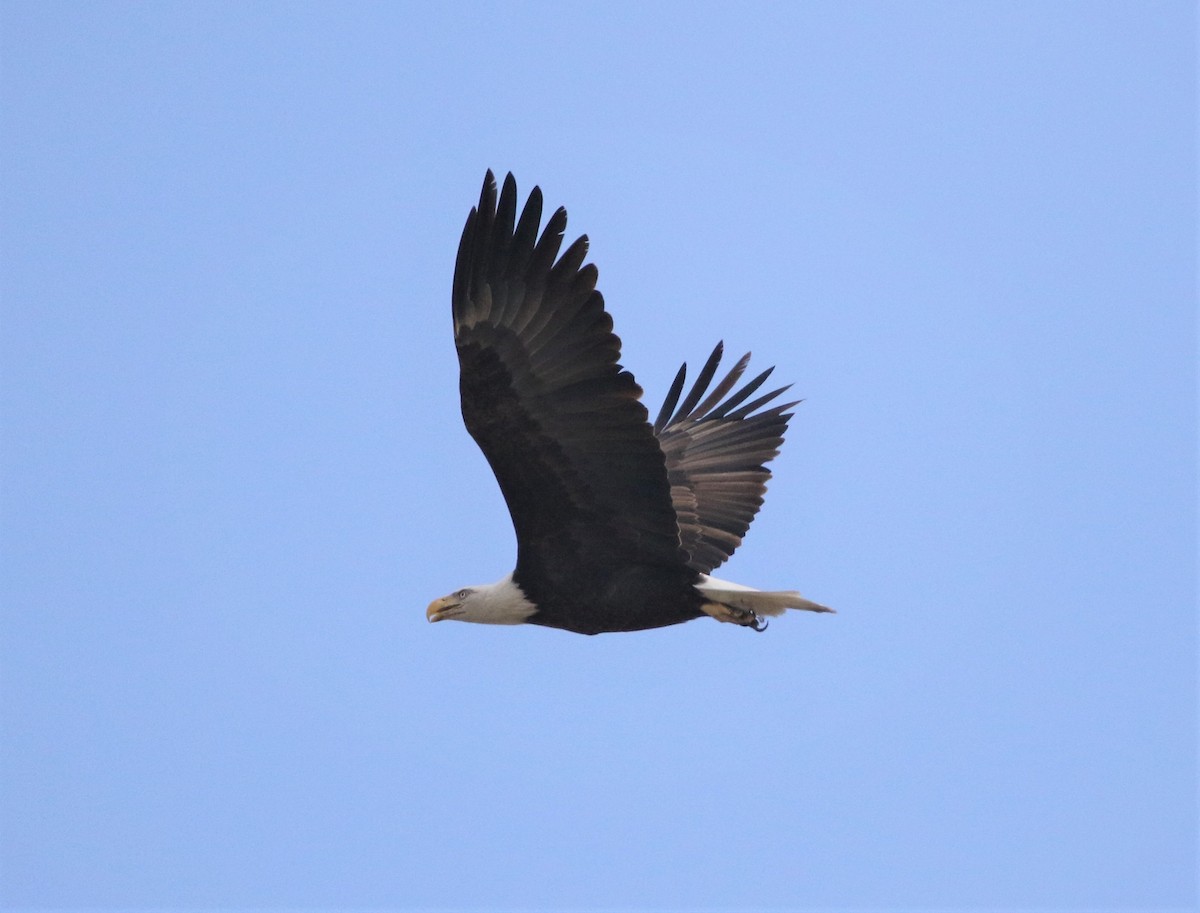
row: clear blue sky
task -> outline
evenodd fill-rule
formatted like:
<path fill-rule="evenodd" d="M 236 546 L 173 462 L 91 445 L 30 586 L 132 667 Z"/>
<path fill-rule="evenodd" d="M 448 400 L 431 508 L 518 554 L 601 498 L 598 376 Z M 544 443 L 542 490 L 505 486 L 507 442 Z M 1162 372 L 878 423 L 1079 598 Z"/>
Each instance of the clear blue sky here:
<path fill-rule="evenodd" d="M 0 7 L 2 537 L 0 544 L 0 901 L 11 907 L 355 907 L 413 909 L 1193 908 L 1197 902 L 1195 5 L 1040 1 L 1011 3 L 597 4 L 5 3 Z M 680 360 L 700 361 L 718 338 L 770 366 L 803 397 L 761 516 L 724 575 L 759 587 L 798 587 L 838 616 L 789 615 L 761 636 L 705 620 L 655 632 L 587 638 L 553 630 L 426 623 L 429 599 L 506 573 L 515 559 L 511 524 L 488 467 L 461 425 L 448 311 L 457 235 L 489 166 L 570 209 L 569 234 L 587 232 L 628 365 L 656 408 Z"/>

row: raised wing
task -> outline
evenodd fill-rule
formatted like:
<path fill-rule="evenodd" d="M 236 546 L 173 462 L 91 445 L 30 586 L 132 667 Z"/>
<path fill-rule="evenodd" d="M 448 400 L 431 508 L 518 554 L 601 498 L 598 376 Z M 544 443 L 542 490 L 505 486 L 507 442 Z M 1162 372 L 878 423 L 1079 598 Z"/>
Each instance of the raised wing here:
<path fill-rule="evenodd" d="M 683 563 L 664 459 L 633 376 L 618 364 L 620 344 L 596 287 L 597 269 L 583 263 L 589 243 L 583 235 L 558 258 L 567 218 L 561 207 L 552 215 L 538 238 L 543 196 L 536 186 L 517 221 L 517 187 L 510 173 L 497 200 L 496 182 L 488 171 L 478 207 L 468 217 L 458 251 L 452 295 L 455 340 L 459 358 L 462 411 L 466 427 L 489 461 L 510 510 L 518 542 L 517 579 L 564 566 L 635 561 Z"/>
<path fill-rule="evenodd" d="M 686 379 L 686 364 L 680 368 L 653 427 L 667 461 L 668 476 L 682 544 L 692 568 L 706 575 L 729 558 L 740 544 L 761 505 L 770 474 L 765 465 L 778 454 L 796 400 L 756 412 L 789 388 L 784 386 L 742 405 L 760 388 L 774 369 L 768 369 L 731 394 L 749 363 L 750 355 L 744 355 L 706 398 L 705 394 L 718 368 L 724 347 L 719 342 L 682 403 L 678 402 Z"/>

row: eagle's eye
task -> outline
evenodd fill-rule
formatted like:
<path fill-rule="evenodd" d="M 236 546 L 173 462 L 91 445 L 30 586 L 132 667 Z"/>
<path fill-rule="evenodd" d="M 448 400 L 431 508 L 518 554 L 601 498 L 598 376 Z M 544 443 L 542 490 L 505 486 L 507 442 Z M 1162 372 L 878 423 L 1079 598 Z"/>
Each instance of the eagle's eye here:
<path fill-rule="evenodd" d="M 455 594 L 456 598 L 461 600 L 465 600 L 469 594 L 469 589 L 462 589 Z"/>

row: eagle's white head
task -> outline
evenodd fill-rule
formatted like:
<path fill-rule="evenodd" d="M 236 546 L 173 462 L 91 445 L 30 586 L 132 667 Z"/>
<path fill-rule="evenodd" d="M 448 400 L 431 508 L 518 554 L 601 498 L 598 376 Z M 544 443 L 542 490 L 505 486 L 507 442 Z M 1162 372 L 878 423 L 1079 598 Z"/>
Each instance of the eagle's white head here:
<path fill-rule="evenodd" d="M 428 606 L 426 614 L 428 621 L 455 620 L 489 624 L 520 624 L 526 622 L 536 611 L 536 606 L 528 600 L 509 575 L 495 583 L 465 587 L 434 601 Z"/>

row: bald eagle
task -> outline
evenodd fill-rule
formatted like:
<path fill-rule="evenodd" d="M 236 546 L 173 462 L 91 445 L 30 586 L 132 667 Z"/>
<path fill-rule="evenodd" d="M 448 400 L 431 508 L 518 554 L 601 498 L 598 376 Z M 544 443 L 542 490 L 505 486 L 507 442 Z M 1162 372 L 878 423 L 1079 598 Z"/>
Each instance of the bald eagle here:
<path fill-rule="evenodd" d="M 585 634 L 652 629 L 706 616 L 759 631 L 788 608 L 832 612 L 792 591 L 764 592 L 708 576 L 736 550 L 761 505 L 769 473 L 765 466 L 778 452 L 795 402 L 771 405 L 787 386 L 750 400 L 771 374 L 769 369 L 735 390 L 750 360 L 747 354 L 708 392 L 724 351 L 718 343 L 682 402 L 687 364 L 680 369 L 653 425 L 633 376 L 619 365 L 620 343 L 596 285 L 597 268 L 584 262 L 589 241 L 582 235 L 559 257 L 568 215 L 560 206 L 539 235 L 543 194 L 535 186 L 518 219 L 516 182 L 509 173 L 498 196 L 493 174 L 487 171 L 478 207 L 469 213 L 458 249 L 452 288 L 453 330 L 460 368 L 461 409 L 466 427 L 487 458 L 509 508 L 518 544 L 515 570 L 496 583 L 464 587 L 429 604 L 426 617 L 494 624 L 537 624 Z"/>

